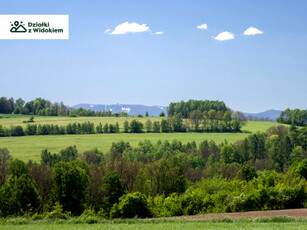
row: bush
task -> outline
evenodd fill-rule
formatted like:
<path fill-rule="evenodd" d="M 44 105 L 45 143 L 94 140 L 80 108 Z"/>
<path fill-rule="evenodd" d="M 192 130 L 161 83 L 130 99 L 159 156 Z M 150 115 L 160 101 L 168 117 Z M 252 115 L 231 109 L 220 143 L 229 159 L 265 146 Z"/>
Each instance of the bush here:
<path fill-rule="evenodd" d="M 68 219 L 70 216 L 70 212 L 64 212 L 63 210 L 63 206 L 58 202 L 57 201 L 53 207 L 53 210 L 52 211 L 47 213 L 46 217 L 49 219 Z"/>
<path fill-rule="evenodd" d="M 130 193 L 125 195 L 120 198 L 118 206 L 116 203 L 113 207 L 112 207 L 110 215 L 111 218 L 121 217 L 124 218 L 128 218 L 139 217 L 143 218 L 152 216 L 151 215 L 147 204 L 146 196 L 138 192 L 134 192 L 136 193 Z"/>
<path fill-rule="evenodd" d="M 24 132 L 22 127 L 20 126 L 12 126 L 10 130 L 10 135 L 13 136 L 24 136 Z"/>

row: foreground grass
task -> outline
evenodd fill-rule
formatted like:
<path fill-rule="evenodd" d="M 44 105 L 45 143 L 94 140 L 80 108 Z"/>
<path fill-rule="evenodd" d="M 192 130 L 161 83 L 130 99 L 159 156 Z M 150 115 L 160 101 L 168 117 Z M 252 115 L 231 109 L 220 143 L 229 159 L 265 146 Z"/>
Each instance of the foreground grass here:
<path fill-rule="evenodd" d="M 131 229 L 135 230 L 152 229 L 221 229 L 275 229 L 307 229 L 307 223 L 306 219 L 296 219 L 288 217 L 275 217 L 270 219 L 266 218 L 260 218 L 252 220 L 247 218 L 235 220 L 228 218 L 224 218 L 216 220 L 198 221 L 176 220 L 117 220 L 109 221 L 103 220 L 96 223 L 88 224 L 78 221 L 78 219 L 46 221 L 43 220 L 39 221 L 31 221 L 21 218 L 17 218 L 8 220 L 0 225 L 0 228 L 7 229 L 51 229 L 94 229 Z"/>
<path fill-rule="evenodd" d="M 37 136 L 7 137 L 0 137 L 0 147 L 2 148 L 6 147 L 14 158 L 18 158 L 25 161 L 31 160 L 34 161 L 40 161 L 41 150 L 46 148 L 52 152 L 56 152 L 69 146 L 76 145 L 79 152 L 81 152 L 95 148 L 105 152 L 109 150 L 113 142 L 118 142 L 122 140 L 128 142 L 133 146 L 135 146 L 141 141 L 146 139 L 150 140 L 154 143 L 160 140 L 167 140 L 171 142 L 172 140 L 176 139 L 185 143 L 194 141 L 198 144 L 205 140 L 212 140 L 219 144 L 225 140 L 231 143 L 243 139 L 252 133 L 259 131 L 264 131 L 273 125 L 277 125 L 277 122 L 248 122 L 247 126 L 244 127 L 242 133 L 169 133 L 153 133 L 131 134 L 127 133 L 111 134 L 72 135 L 59 135 Z M 107 120 L 111 119 L 124 121 L 127 118 L 115 118 L 98 118 Z M 65 117 L 62 119 L 69 119 L 71 118 Z M 87 120 L 91 118 L 83 118 Z M 13 120 L 16 118 L 9 118 Z"/>

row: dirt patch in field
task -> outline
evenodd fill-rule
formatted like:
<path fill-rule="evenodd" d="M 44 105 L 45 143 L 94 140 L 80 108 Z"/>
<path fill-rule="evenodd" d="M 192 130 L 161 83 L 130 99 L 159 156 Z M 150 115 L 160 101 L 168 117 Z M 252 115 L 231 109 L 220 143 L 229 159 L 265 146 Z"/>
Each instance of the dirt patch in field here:
<path fill-rule="evenodd" d="M 229 217 L 233 219 L 244 218 L 248 217 L 254 219 L 254 218 L 263 217 L 271 218 L 277 216 L 287 216 L 291 217 L 298 218 L 302 217 L 307 218 L 307 209 L 289 209 L 287 210 L 282 210 L 262 211 L 252 211 L 248 212 L 232 213 L 212 214 L 200 215 L 190 216 L 170 217 L 170 219 L 177 219 L 196 220 L 200 220 L 219 219 L 225 217 Z"/>

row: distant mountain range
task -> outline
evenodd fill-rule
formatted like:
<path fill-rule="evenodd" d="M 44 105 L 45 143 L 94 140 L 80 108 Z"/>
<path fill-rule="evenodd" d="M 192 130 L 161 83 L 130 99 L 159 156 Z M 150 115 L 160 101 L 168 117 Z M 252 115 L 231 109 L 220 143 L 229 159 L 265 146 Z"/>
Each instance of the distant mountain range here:
<path fill-rule="evenodd" d="M 111 105 L 103 104 L 78 104 L 73 106 L 74 109 L 82 108 L 86 109 L 90 109 L 96 111 L 101 111 L 105 110 L 106 111 L 111 110 L 113 114 L 114 113 L 126 112 L 127 114 L 135 116 L 139 114 L 144 115 L 145 115 L 146 111 L 149 113 L 149 116 L 159 116 L 159 114 L 163 111 L 166 115 L 167 113 L 167 106 L 147 106 L 143 105 L 123 104 L 109 104 Z M 271 120 L 276 120 L 276 118 L 280 116 L 281 111 L 272 109 L 264 112 L 256 113 L 244 113 L 247 117 L 250 116 L 256 117 L 258 119 L 263 119 L 267 118 Z"/>
<path fill-rule="evenodd" d="M 130 115 L 134 115 L 135 116 L 139 114 L 144 115 L 147 111 L 149 114 L 149 116 L 159 116 L 159 114 L 163 111 L 166 115 L 167 113 L 167 106 L 148 106 L 142 105 L 122 104 L 112 104 L 108 105 L 104 104 L 78 104 L 72 107 L 76 109 L 81 108 L 94 110 L 95 111 L 103 111 L 103 110 L 107 111 L 111 110 L 113 114 L 114 113 L 126 112 Z"/>
<path fill-rule="evenodd" d="M 268 118 L 275 121 L 279 116 L 281 112 L 282 111 L 272 109 L 270 110 L 268 110 L 264 112 L 256 113 L 244 113 L 247 117 L 251 116 L 255 117 L 259 119 L 263 119 Z"/>

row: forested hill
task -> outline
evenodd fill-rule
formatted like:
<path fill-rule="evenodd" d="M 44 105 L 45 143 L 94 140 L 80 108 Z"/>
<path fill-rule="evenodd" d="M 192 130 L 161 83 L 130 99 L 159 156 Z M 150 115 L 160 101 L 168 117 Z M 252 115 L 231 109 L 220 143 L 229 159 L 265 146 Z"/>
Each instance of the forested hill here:
<path fill-rule="evenodd" d="M 167 106 L 150 106 L 142 105 L 122 104 L 109 104 L 111 105 L 103 104 L 95 104 L 97 105 L 91 104 L 78 104 L 72 107 L 75 109 L 81 108 L 85 109 L 89 109 L 95 111 L 107 111 L 111 110 L 113 114 L 114 113 L 126 112 L 130 115 L 136 115 L 140 114 L 145 115 L 146 112 L 148 112 L 149 116 L 159 116 L 160 113 L 163 112 L 166 114 L 167 110 Z"/>
<path fill-rule="evenodd" d="M 267 118 L 274 121 L 280 116 L 281 111 L 279 110 L 269 109 L 271 110 L 263 111 L 265 112 L 255 113 L 244 113 L 246 117 L 253 117 L 259 119 L 263 119 Z"/>

